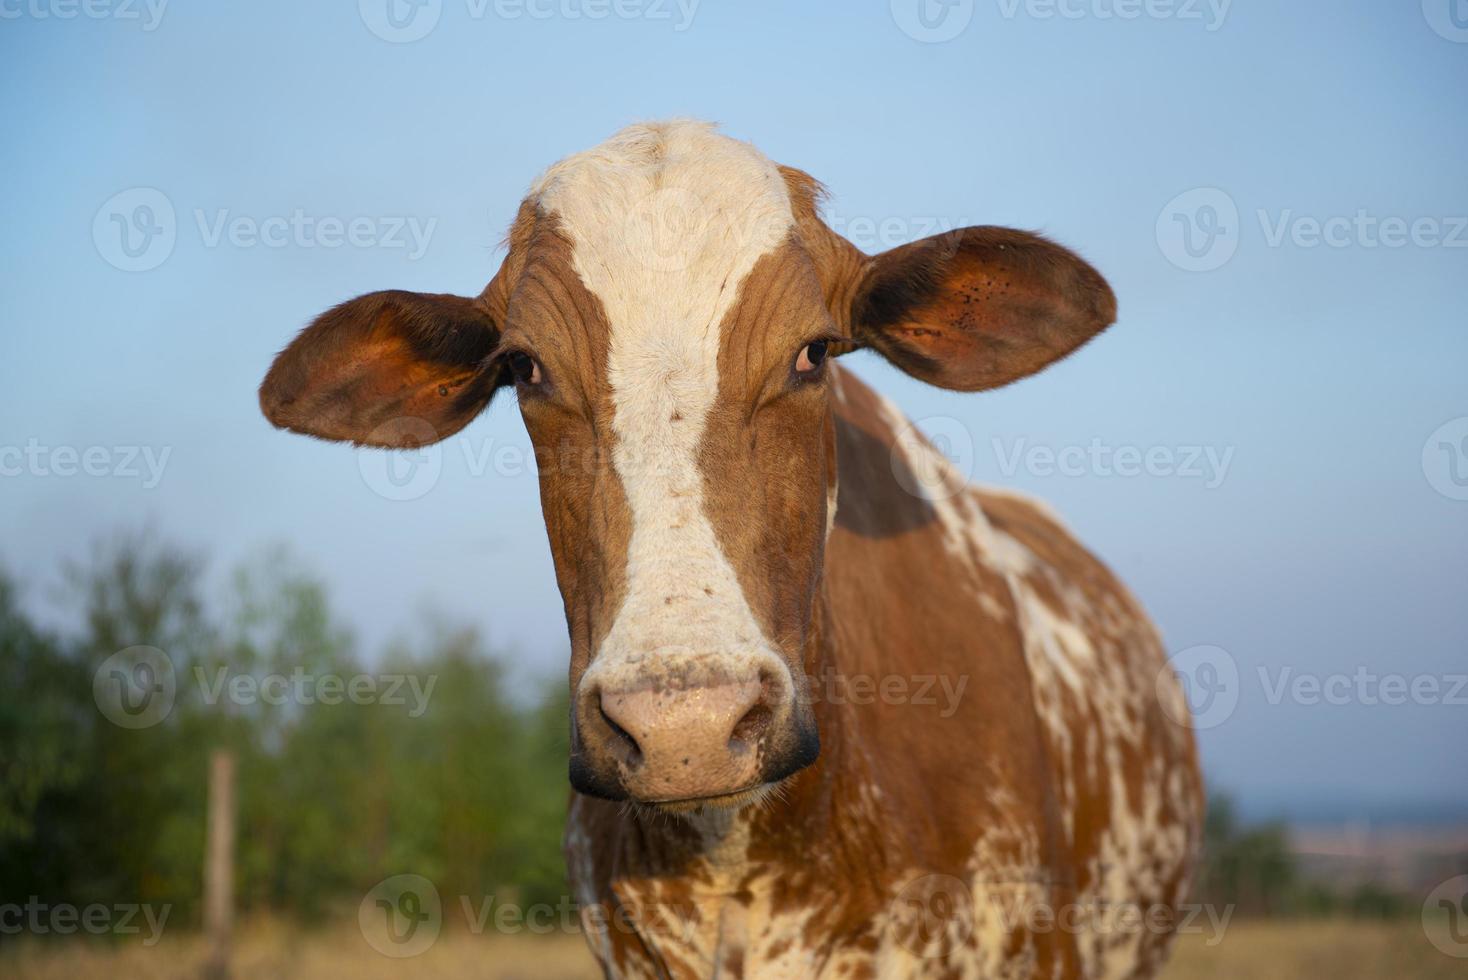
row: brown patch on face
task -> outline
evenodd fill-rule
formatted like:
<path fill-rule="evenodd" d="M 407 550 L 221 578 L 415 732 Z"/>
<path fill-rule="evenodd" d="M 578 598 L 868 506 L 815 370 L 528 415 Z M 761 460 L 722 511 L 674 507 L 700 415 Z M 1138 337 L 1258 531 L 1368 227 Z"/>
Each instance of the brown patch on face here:
<path fill-rule="evenodd" d="M 610 328 L 600 302 L 587 290 L 573 266 L 572 245 L 559 229 L 556 218 L 525 205 L 512 231 L 506 323 L 500 349 L 524 351 L 541 365 L 542 381 L 537 387 L 520 387 L 520 408 L 536 454 L 543 514 L 571 638 L 570 683 L 574 692 L 623 600 L 631 515 L 621 482 L 612 463 L 612 403 L 607 371 Z"/>
<path fill-rule="evenodd" d="M 780 778 L 816 757 L 818 733 L 805 698 L 813 607 L 823 566 L 829 488 L 835 479 L 834 431 L 829 409 L 829 364 L 806 376 L 794 370 L 799 353 L 808 343 L 834 333 L 814 270 L 798 241 L 793 238 L 755 263 L 721 329 L 718 397 L 709 414 L 699 452 L 707 515 L 723 554 L 735 570 L 744 599 L 790 671 L 798 700 L 793 731 L 772 733 L 766 779 Z"/>

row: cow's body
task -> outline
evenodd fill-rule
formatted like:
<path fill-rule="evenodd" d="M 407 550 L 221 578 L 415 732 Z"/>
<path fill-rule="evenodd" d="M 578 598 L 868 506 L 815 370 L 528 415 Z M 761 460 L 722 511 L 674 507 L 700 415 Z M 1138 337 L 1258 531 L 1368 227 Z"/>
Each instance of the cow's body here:
<path fill-rule="evenodd" d="M 1173 910 L 1184 899 L 1199 834 L 1202 798 L 1190 732 L 1169 719 L 1184 717 L 1181 692 L 1172 687 L 1156 632 L 1132 596 L 1042 505 L 1004 492 L 962 489 L 944 457 L 912 431 L 895 408 L 845 371 L 837 381 L 839 501 L 826 559 L 818 642 L 808 665 L 824 747 L 820 762 L 796 776 L 778 799 L 728 818 L 686 822 L 580 796 L 574 798 L 566 841 L 568 865 L 593 950 L 612 976 L 755 976 L 1124 977 L 1152 975 L 1169 945 Z M 1159 709 L 1158 694 L 1177 699 L 1169 713 Z"/>
<path fill-rule="evenodd" d="M 995 388 L 1041 370 L 1114 322 L 1116 299 L 1102 276 L 1075 253 L 1035 235 L 992 226 L 961 229 L 868 257 L 824 224 L 816 181 L 701 123 L 637 125 L 550 168 L 522 204 L 504 264 L 478 298 L 387 291 L 365 295 L 325 313 L 278 357 L 261 388 L 261 407 L 275 424 L 325 438 L 399 447 L 439 440 L 469 423 L 500 389 L 513 388 L 538 456 L 542 507 L 570 634 L 572 808 L 566 849 L 592 948 L 610 976 L 813 976 L 1128 977 L 1156 972 L 1199 838 L 1200 782 L 1185 708 L 1147 619 L 1115 579 L 1035 503 L 969 488 L 896 411 L 828 359 L 867 346 L 912 376 L 954 391 Z"/>

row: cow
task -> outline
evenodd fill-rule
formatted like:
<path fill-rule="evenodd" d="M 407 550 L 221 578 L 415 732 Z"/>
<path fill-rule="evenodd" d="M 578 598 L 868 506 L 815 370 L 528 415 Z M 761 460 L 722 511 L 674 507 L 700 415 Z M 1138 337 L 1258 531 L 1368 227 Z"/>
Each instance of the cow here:
<path fill-rule="evenodd" d="M 1158 972 L 1176 930 L 1200 836 L 1203 790 L 1184 696 L 1139 602 L 1043 505 L 1010 492 L 975 488 L 910 422 L 836 359 L 864 347 L 918 380 L 958 392 L 993 389 L 1034 373 L 1085 344 L 1115 321 L 1116 298 L 1101 274 L 1074 253 L 1034 233 L 972 226 L 867 256 L 823 222 L 818 182 L 701 122 L 638 124 L 549 168 L 520 205 L 501 267 L 477 298 L 386 290 L 326 311 L 280 352 L 259 390 L 263 413 L 278 428 L 379 447 L 415 447 L 459 432 L 503 389 L 513 388 L 536 455 L 541 503 L 570 638 L 571 798 L 564 850 L 587 941 L 607 977 L 1148 977 Z"/>

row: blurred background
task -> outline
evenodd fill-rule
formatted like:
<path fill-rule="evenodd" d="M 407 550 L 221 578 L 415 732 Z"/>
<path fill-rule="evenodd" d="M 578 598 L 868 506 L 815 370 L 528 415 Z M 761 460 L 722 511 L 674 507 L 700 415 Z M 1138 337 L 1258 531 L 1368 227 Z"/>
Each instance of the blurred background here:
<path fill-rule="evenodd" d="M 703 117 L 829 185 L 828 222 L 869 253 L 971 223 L 1034 228 L 1074 247 L 1106 273 L 1122 301 L 1119 325 L 1072 359 L 1006 390 L 968 396 L 928 389 L 861 353 L 844 363 L 900 403 L 971 477 L 1045 497 L 1133 589 L 1158 622 L 1194 709 L 1213 804 L 1197 900 L 1216 924 L 1181 937 L 1171 976 L 1463 976 L 1468 953 L 1468 168 L 1468 5 L 1461 0 L 1295 0 L 869 0 L 845 5 L 719 0 L 381 0 L 221 5 L 164 0 L 0 0 L 0 202 L 0 894 L 0 976 L 420 976 L 471 977 L 588 975 L 558 848 L 566 795 L 565 627 L 543 532 L 529 441 L 508 395 L 446 444 L 411 454 L 353 450 L 274 433 L 257 412 L 254 391 L 275 352 L 321 309 L 375 288 L 477 293 L 499 265 L 502 238 L 530 181 L 550 163 L 642 118 Z M 441 904 L 431 937 L 381 936 L 371 910 L 429 882 Z M 208 874 L 212 782 L 215 825 L 233 823 L 230 877 Z M 227 947 L 205 926 L 233 918 Z"/>

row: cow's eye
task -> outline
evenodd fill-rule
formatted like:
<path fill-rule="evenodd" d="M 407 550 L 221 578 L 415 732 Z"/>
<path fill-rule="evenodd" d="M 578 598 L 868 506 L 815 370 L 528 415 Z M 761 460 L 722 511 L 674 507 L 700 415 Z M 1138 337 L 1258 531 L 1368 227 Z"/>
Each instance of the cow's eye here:
<path fill-rule="evenodd" d="M 828 352 L 829 342 L 825 340 L 817 340 L 805 346 L 799 353 L 795 366 L 796 372 L 800 374 L 810 374 L 816 371 L 826 359 Z"/>
<path fill-rule="evenodd" d="M 513 377 L 518 384 L 529 385 L 535 385 L 540 383 L 542 375 L 539 365 L 532 356 L 522 351 L 511 351 L 504 356 Z"/>

